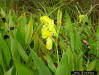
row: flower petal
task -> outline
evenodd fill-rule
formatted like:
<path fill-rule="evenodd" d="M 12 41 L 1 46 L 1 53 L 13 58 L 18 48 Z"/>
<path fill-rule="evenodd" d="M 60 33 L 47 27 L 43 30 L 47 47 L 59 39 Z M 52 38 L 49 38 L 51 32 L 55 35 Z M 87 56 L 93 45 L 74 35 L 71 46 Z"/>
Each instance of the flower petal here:
<path fill-rule="evenodd" d="M 49 50 L 53 49 L 52 48 L 52 39 L 49 37 L 48 36 L 46 43 L 46 48 Z"/>

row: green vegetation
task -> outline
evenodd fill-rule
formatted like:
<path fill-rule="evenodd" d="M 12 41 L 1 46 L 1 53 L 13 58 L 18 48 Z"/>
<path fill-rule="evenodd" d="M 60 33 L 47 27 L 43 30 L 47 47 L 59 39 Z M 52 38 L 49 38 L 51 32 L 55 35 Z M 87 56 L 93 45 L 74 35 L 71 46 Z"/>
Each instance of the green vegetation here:
<path fill-rule="evenodd" d="M 93 4 L 92 5 L 91 0 L 84 1 L 80 1 L 76 2 L 76 0 L 68 0 L 70 1 L 62 0 L 42 0 L 40 3 L 40 0 L 4 0 L 0 0 L 0 75 L 72 75 L 70 71 L 97 71 L 97 75 L 99 75 L 99 14 L 96 14 L 99 12 L 99 8 L 98 7 L 96 11 L 96 8 L 99 4 L 96 4 L 97 2 Z M 83 2 L 87 2 L 86 3 L 81 5 L 79 4 Z"/>

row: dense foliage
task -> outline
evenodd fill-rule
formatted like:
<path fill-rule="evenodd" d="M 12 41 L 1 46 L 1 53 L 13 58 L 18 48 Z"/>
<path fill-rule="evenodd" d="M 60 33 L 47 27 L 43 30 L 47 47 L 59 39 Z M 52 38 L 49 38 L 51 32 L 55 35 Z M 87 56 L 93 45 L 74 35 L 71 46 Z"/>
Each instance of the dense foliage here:
<path fill-rule="evenodd" d="M 99 75 L 99 16 L 98 11 L 99 13 L 99 8 L 97 7 L 99 4 L 91 3 L 93 1 L 89 0 L 85 1 L 73 0 L 67 0 L 69 1 L 63 0 L 42 0 L 40 3 L 40 0 L 10 0 L 12 2 L 10 3 L 9 4 L 9 0 L 4 0 L 6 1 L 0 0 L 0 52 L 0 75 L 72 75 L 70 71 L 97 71 L 97 75 Z M 80 4 L 86 2 L 85 4 L 80 5 Z"/>

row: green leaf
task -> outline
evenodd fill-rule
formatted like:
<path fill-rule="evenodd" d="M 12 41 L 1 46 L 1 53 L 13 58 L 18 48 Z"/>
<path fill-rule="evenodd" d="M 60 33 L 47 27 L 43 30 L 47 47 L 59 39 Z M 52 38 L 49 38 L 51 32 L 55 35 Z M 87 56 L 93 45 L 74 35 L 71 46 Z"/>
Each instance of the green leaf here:
<path fill-rule="evenodd" d="M 4 60 L 7 66 L 9 65 L 11 59 L 11 55 L 10 50 L 8 46 L 6 41 L 2 38 L 0 38 L 0 46 L 3 50 L 2 49 L 4 56 Z"/>
<path fill-rule="evenodd" d="M 18 28 L 16 35 L 17 40 L 21 43 L 22 47 L 24 47 L 25 41 L 25 28 L 27 21 L 27 19 L 25 15 L 24 16 L 25 12 L 24 15 L 23 13 L 21 17 L 19 17 L 18 22 L 19 27 Z"/>
<path fill-rule="evenodd" d="M 39 44 L 38 46 L 39 42 L 39 39 L 34 35 L 33 39 L 34 38 L 35 39 L 34 42 L 34 46 L 33 50 L 37 52 L 39 49 Z"/>
<path fill-rule="evenodd" d="M 56 74 L 54 75 L 70 75 L 68 65 L 68 57 L 66 53 L 67 52 L 63 52 L 62 58 L 56 71 Z"/>
<path fill-rule="evenodd" d="M 82 47 L 81 40 L 80 33 L 79 33 L 77 28 L 73 28 L 74 32 L 74 42 L 75 52 L 79 54 L 81 51 L 82 53 Z"/>
<path fill-rule="evenodd" d="M 64 24 L 66 28 L 66 31 L 69 31 L 67 32 L 71 31 L 72 28 L 71 19 L 68 13 L 66 11 L 65 16 L 65 18 L 66 20 Z"/>
<path fill-rule="evenodd" d="M 22 33 L 18 27 L 16 34 L 16 38 L 21 45 L 22 45 L 23 48 L 24 46 L 24 35 L 23 37 Z"/>
<path fill-rule="evenodd" d="M 59 45 L 59 46 L 62 54 L 64 49 L 65 51 L 67 48 L 67 42 L 64 41 L 64 39 L 60 38 Z"/>
<path fill-rule="evenodd" d="M 70 42 L 71 50 L 74 51 L 75 45 L 74 47 L 75 39 L 74 33 L 73 29 L 74 31 L 71 21 L 71 19 L 68 13 L 66 11 L 65 16 L 66 22 L 64 24 L 66 29 L 64 30 L 66 31 L 68 36 L 69 36 L 70 40 Z"/>
<path fill-rule="evenodd" d="M 97 39 L 96 44 L 96 57 L 99 57 L 99 25 L 98 25 L 96 33 L 96 41 Z M 99 60 L 97 60 L 96 63 L 97 67 L 96 65 L 96 69 L 98 73 L 97 75 L 99 75 Z"/>
<path fill-rule="evenodd" d="M 83 66 L 84 68 L 83 63 L 83 53 L 81 52 L 77 55 L 78 54 L 74 53 L 74 58 L 75 66 L 75 70 L 77 71 L 81 70 L 79 71 L 82 71 L 84 70 Z"/>
<path fill-rule="evenodd" d="M 32 70 L 28 68 L 24 65 L 20 63 L 15 60 L 14 61 L 16 69 L 16 70 L 18 73 L 18 75 L 34 75 L 33 71 Z"/>
<path fill-rule="evenodd" d="M 36 65 L 39 72 L 39 75 L 53 75 L 51 73 L 47 67 L 43 62 L 37 55 L 34 51 L 30 51 L 32 52 L 32 56 L 33 60 Z"/>
<path fill-rule="evenodd" d="M 4 18 L 6 15 L 5 11 L 1 8 L 1 13 L 3 16 Z"/>
<path fill-rule="evenodd" d="M 93 60 L 93 61 L 89 63 L 87 67 L 87 71 L 95 70 L 94 69 L 96 64 L 96 60 Z"/>
<path fill-rule="evenodd" d="M 12 73 L 13 67 L 11 67 L 8 71 L 3 74 L 5 75 L 12 75 Z"/>
<path fill-rule="evenodd" d="M 52 59 L 51 58 L 47 53 L 46 55 L 48 66 L 54 74 L 56 72 L 56 68 L 54 64 L 53 63 Z"/>
<path fill-rule="evenodd" d="M 0 64 L 0 75 L 4 75 L 3 68 Z"/>
<path fill-rule="evenodd" d="M 62 12 L 59 8 L 57 15 L 57 32 L 59 35 L 61 25 L 62 17 Z"/>
<path fill-rule="evenodd" d="M 70 37 L 70 42 L 71 50 L 74 51 L 75 45 L 75 39 L 74 32 L 72 30 L 69 35 Z"/>
<path fill-rule="evenodd" d="M 28 44 L 30 43 L 33 33 L 33 21 L 32 17 L 31 17 L 28 25 L 26 25 L 25 30 L 25 43 Z"/>
<path fill-rule="evenodd" d="M 11 10 L 10 9 L 8 16 L 9 23 L 9 27 L 11 27 L 15 24 L 12 22 L 15 22 L 11 19 L 13 18 Z"/>
<path fill-rule="evenodd" d="M 99 60 L 96 60 L 96 67 L 97 75 L 99 75 Z"/>
<path fill-rule="evenodd" d="M 72 55 L 74 55 L 71 49 L 69 48 L 71 47 L 68 47 L 66 53 L 67 51 L 68 61 L 68 68 L 69 72 L 72 71 L 74 71 L 74 56 Z"/>
<path fill-rule="evenodd" d="M 15 60 L 20 61 L 20 56 L 18 52 L 17 46 L 14 39 L 11 37 L 11 48 L 12 58 Z"/>
<path fill-rule="evenodd" d="M 28 56 L 25 52 L 25 51 L 21 45 L 16 39 L 15 41 L 17 48 L 18 51 L 23 60 L 26 62 L 28 61 Z"/>
<path fill-rule="evenodd" d="M 3 75 L 3 66 L 4 68 L 3 63 L 3 59 L 2 54 L 2 50 L 0 48 L 0 75 Z"/>
<path fill-rule="evenodd" d="M 0 65 L 1 65 L 3 60 L 2 57 L 2 50 L 0 48 Z"/>
<path fill-rule="evenodd" d="M 99 26 L 97 27 L 96 36 L 96 41 L 97 39 L 96 43 L 97 55 L 95 56 L 99 57 Z"/>

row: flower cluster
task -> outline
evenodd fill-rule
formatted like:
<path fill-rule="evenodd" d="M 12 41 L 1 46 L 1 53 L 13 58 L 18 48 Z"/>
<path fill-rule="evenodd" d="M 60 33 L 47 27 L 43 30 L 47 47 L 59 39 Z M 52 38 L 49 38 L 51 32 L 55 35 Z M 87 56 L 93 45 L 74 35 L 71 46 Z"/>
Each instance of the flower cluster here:
<path fill-rule="evenodd" d="M 83 23 L 86 17 L 85 15 L 79 15 L 79 20 L 80 24 L 82 21 Z"/>
<path fill-rule="evenodd" d="M 42 38 L 45 39 L 46 39 L 46 48 L 50 50 L 51 48 L 52 50 L 52 42 L 53 36 L 57 36 L 57 35 L 54 25 L 54 21 L 47 16 L 42 16 L 40 19 L 43 24 L 44 24 L 41 31 L 42 33 Z"/>

